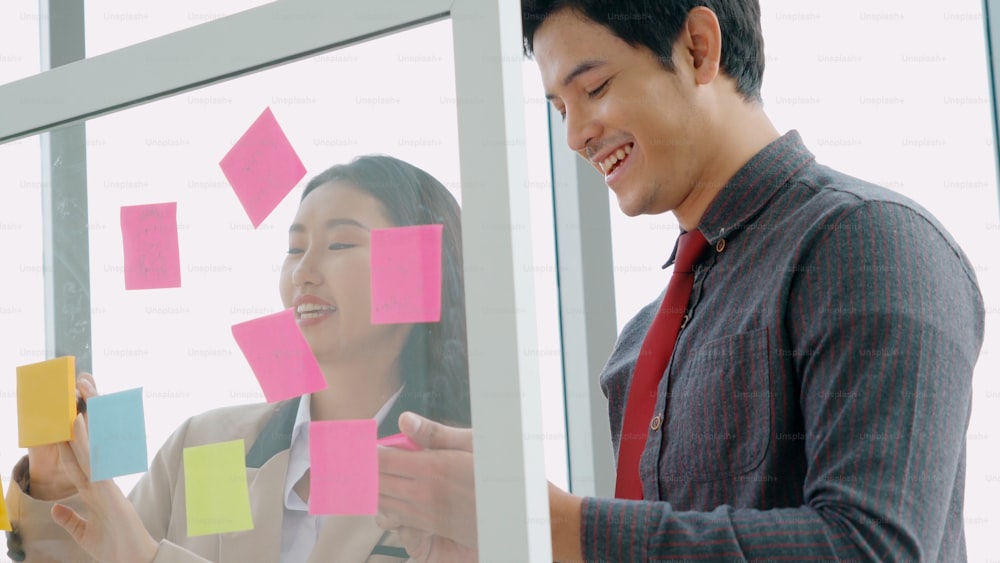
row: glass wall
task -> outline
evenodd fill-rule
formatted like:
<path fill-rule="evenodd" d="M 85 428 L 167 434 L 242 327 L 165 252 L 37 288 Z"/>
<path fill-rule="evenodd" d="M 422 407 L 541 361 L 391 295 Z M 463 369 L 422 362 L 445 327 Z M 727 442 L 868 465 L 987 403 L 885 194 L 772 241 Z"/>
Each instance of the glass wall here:
<path fill-rule="evenodd" d="M 283 310 L 278 290 L 279 273 L 289 245 L 288 227 L 294 218 L 305 181 L 327 168 L 362 154 L 388 154 L 413 164 L 436 176 L 461 204 L 456 107 L 463 102 L 456 94 L 451 22 L 442 21 L 130 108 L 86 121 L 86 161 L 63 164 L 87 171 L 82 181 L 87 187 L 94 374 L 101 394 L 142 387 L 149 459 L 153 457 L 170 434 L 189 417 L 215 408 L 262 402 L 265 397 L 232 333 L 233 325 Z M 544 99 L 525 100 L 530 135 L 522 142 L 531 150 L 527 177 L 518 183 L 530 192 L 534 241 L 529 272 L 538 287 L 537 345 L 526 347 L 524 355 L 539 364 L 544 406 L 542 436 L 549 479 L 566 488 L 567 469 L 548 160 Z M 18 307 L 0 305 L 4 326 L 17 331 L 24 343 L 12 342 L 8 367 L 45 360 L 41 286 L 41 207 L 39 137 L 30 137 L 0 147 L 16 205 L 3 209 L 19 222 L 0 222 L 7 267 L 21 268 L 20 275 L 9 277 Z M 305 168 L 305 175 L 258 226 L 253 225 L 219 164 L 263 111 L 270 111 Z M 131 206 L 176 202 L 176 225 L 181 267 L 179 287 L 137 291 L 127 288 L 122 210 Z M 96 13 L 102 26 L 124 25 L 130 19 L 88 2 L 88 55 L 94 42 L 112 38 L 124 45 L 137 41 L 94 29 Z M 12 432 L 0 444 L 0 466 L 11 468 L 24 453 Z M 1 409 L 10 429 L 17 428 L 15 392 L 10 384 L 0 399 L 11 407 Z M 141 473 L 115 479 L 127 493 L 140 478 Z M 523 79 L 538 83 L 533 64 L 524 64 Z"/>
<path fill-rule="evenodd" d="M 86 28 L 86 53 L 88 57 L 95 56 L 216 19 L 267 3 L 274 0 L 217 0 L 207 3 L 194 0 L 186 0 L 163 3 L 139 3 L 122 0 L 88 0 L 84 3 Z"/>
<path fill-rule="evenodd" d="M 37 2 L 17 1 L 0 3 L 0 85 L 36 74 L 40 71 L 39 21 L 41 17 Z"/>
<path fill-rule="evenodd" d="M 0 300 L 0 332 L 3 336 L 4 345 L 0 347 L 0 361 L 5 367 L 4 384 L 0 385 L 0 427 L 9 430 L 0 433 L 0 478 L 5 492 L 8 488 L 11 468 L 21 454 L 18 449 L 17 422 L 17 397 L 13 379 L 13 367 L 43 360 L 45 355 L 45 341 L 43 283 L 41 200 L 42 185 L 40 147 L 37 139 L 30 138 L 0 145 L 0 169 L 17 173 L 8 173 L 0 184 L 4 197 L 4 205 L 0 205 L 0 277 L 3 281 L 4 292 Z"/>

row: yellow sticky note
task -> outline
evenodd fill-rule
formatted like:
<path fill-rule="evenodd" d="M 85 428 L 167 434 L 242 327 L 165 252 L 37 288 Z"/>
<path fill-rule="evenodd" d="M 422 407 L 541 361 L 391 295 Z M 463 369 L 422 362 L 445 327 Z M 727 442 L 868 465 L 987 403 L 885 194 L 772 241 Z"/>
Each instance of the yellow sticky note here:
<path fill-rule="evenodd" d="M 12 531 L 12 526 L 9 517 L 5 502 L 5 494 L 1 483 L 0 486 L 0 530 L 5 531 Z M 16 484 L 11 486 L 17 486 Z"/>
<path fill-rule="evenodd" d="M 183 452 L 188 535 L 197 536 L 253 529 L 245 464 L 244 440 L 232 441 L 185 448 Z"/>
<path fill-rule="evenodd" d="M 17 391 L 19 447 L 25 448 L 73 440 L 72 423 L 77 414 L 75 388 L 75 356 L 65 356 L 59 358 L 17 367 Z"/>

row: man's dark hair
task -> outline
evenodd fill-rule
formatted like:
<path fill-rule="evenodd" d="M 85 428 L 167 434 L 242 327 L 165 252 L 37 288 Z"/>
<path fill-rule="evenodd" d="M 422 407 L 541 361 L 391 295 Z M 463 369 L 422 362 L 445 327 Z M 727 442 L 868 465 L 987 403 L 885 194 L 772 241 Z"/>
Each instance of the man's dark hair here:
<path fill-rule="evenodd" d="M 471 424 L 469 389 L 460 210 L 457 201 L 438 180 L 425 171 L 399 159 L 383 155 L 363 155 L 346 164 L 335 165 L 311 179 L 303 190 L 302 199 L 318 187 L 329 182 L 344 181 L 378 200 L 388 218 L 398 227 L 442 223 L 442 271 L 441 316 L 439 323 L 415 323 L 403 350 L 400 359 L 403 381 L 406 386 L 399 398 L 414 406 L 413 410 L 438 421 L 466 427 Z"/>
<path fill-rule="evenodd" d="M 533 40 L 538 29 L 549 16 L 564 9 L 569 9 L 604 27 L 633 47 L 643 46 L 651 50 L 666 70 L 674 72 L 672 57 L 673 47 L 690 11 L 695 7 L 704 6 L 712 10 L 719 19 L 722 35 L 721 70 L 736 81 L 737 89 L 746 101 L 760 101 L 760 90 L 764 68 L 763 40 L 760 22 L 760 9 L 758 0 L 522 0 L 522 16 L 524 51 L 527 56 L 533 56 Z"/>

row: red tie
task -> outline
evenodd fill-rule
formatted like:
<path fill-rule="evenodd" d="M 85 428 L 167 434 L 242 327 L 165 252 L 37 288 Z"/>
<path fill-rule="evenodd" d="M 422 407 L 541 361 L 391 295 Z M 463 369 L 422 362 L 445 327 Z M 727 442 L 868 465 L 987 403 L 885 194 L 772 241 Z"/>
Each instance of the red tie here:
<path fill-rule="evenodd" d="M 688 304 L 694 278 L 692 267 L 709 245 L 699 230 L 680 234 L 674 269 L 661 306 L 652 322 L 640 351 L 629 388 L 619 446 L 616 489 L 615 497 L 625 499 L 643 499 L 643 490 L 639 470 L 640 459 L 645 447 L 650 428 L 650 420 L 656 403 L 658 386 L 670 359 Z"/>

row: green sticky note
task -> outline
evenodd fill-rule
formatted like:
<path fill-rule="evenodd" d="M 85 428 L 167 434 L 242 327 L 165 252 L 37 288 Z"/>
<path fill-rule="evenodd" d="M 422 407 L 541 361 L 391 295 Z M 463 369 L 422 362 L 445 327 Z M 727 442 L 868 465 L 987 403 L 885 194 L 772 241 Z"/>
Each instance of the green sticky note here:
<path fill-rule="evenodd" d="M 183 452 L 188 536 L 197 536 L 253 529 L 245 464 L 244 440 L 231 441 L 185 448 Z"/>
<path fill-rule="evenodd" d="M 12 528 L 5 502 L 5 494 L 2 486 L 0 486 L 0 531 L 12 531 Z M 12 483 L 11 486 L 18 486 Z"/>
<path fill-rule="evenodd" d="M 68 441 L 73 439 L 72 424 L 77 414 L 76 405 L 75 356 L 65 356 L 50 360 L 22 366 L 16 367 L 19 447 L 26 448 Z"/>

